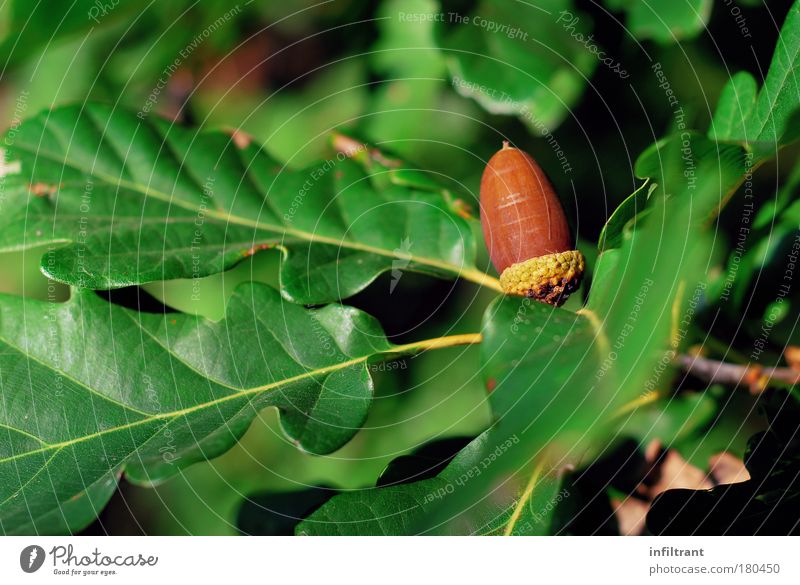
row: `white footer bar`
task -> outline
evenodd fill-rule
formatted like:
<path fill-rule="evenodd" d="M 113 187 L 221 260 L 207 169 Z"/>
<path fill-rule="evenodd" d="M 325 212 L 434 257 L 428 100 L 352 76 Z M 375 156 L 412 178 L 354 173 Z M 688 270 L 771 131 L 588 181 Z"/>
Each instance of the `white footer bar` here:
<path fill-rule="evenodd" d="M 327 538 L 206 537 L 0 537 L 0 583 L 17 584 L 51 582 L 137 584 L 187 578 L 226 579 L 225 585 L 232 579 L 256 579 L 263 584 L 292 582 L 355 585 L 432 583 L 434 578 L 450 583 L 496 583 L 511 577 L 537 583 L 581 579 L 627 584 L 658 583 L 800 583 L 800 563 L 796 538 L 758 537 L 624 538 L 620 537 L 496 538 L 423 537 Z"/>

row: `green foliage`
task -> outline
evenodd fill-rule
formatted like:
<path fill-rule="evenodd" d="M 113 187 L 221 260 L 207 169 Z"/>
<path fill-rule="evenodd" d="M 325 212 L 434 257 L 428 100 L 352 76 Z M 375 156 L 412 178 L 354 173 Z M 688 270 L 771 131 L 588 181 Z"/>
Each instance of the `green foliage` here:
<path fill-rule="evenodd" d="M 28 13 L 19 2 L 8 4 L 0 44 L 13 90 L 21 92 L 2 142 L 0 169 L 0 269 L 35 257 L 48 281 L 26 267 L 18 287 L 2 282 L 0 288 L 48 299 L 0 296 L 0 531 L 9 535 L 81 531 L 102 511 L 121 483 L 179 493 L 174 476 L 239 468 L 226 500 L 205 484 L 221 519 L 247 534 L 549 534 L 617 531 L 609 496 L 636 488 L 607 478 L 621 451 L 637 458 L 653 441 L 696 459 L 719 444 L 735 446 L 755 431 L 747 414 L 757 402 L 767 411 L 768 431 L 755 435 L 745 458 L 753 480 L 700 493 L 668 491 L 656 500 L 647 521 L 652 533 L 789 531 L 797 494 L 795 390 L 746 398 L 711 381 L 676 375 L 677 355 L 691 350 L 699 361 L 710 353 L 747 371 L 755 343 L 767 345 L 776 363 L 786 343 L 796 343 L 796 293 L 777 295 L 774 284 L 795 268 L 800 174 L 790 144 L 799 136 L 800 1 L 789 10 L 762 87 L 745 71 L 722 81 L 701 43 L 689 43 L 709 22 L 711 1 L 641 2 L 606 0 L 606 8 L 627 14 L 623 41 L 593 28 L 611 19 L 602 6 L 559 0 L 472 4 L 389 0 L 377 6 L 345 1 L 291 15 L 288 6 L 251 6 L 218 23 L 229 7 L 215 0 L 196 10 L 174 2 L 143 11 L 134 27 L 125 3 L 89 26 L 84 2 L 54 6 L 63 23 L 33 10 L 31 30 L 21 24 Z M 545 161 L 568 152 L 575 168 L 556 178 L 592 278 L 562 308 L 496 294 L 472 205 L 483 164 L 503 135 Z M 613 131 L 594 119 L 606 107 L 624 138 L 611 169 L 592 174 Z M 688 111 L 707 111 L 707 93 L 720 94 L 707 134 L 691 130 Z M 163 73 L 199 29 L 215 28 L 174 70 Z M 698 65 L 698 88 L 674 76 L 687 52 Z M 280 413 L 259 434 L 244 434 L 269 406 Z M 589 530 L 581 510 L 591 503 L 606 518 Z M 609 194 L 605 178 L 626 173 L 630 184 Z M 431 350 L 401 373 L 393 359 Z M 650 66 L 636 63 L 630 52 L 646 40 Z M 63 94 L 54 72 L 77 65 Z M 259 471 L 281 464 L 293 471 L 271 480 Z M 755 171 L 775 158 L 773 185 Z M 633 166 L 620 164 L 631 144 L 642 152 Z M 647 115 L 647 124 L 633 124 L 632 103 Z M 249 467 L 235 459 L 240 440 L 246 445 Z M 164 74 L 165 86 L 154 103 L 146 100 Z M 723 514 L 734 507 L 745 513 L 733 524 Z M 664 109 L 664 81 L 677 102 Z M 629 78 L 606 60 L 637 70 Z M 703 509 L 722 510 L 697 524 Z M 734 249 L 742 225 L 750 236 Z M 270 23 L 250 38 L 260 17 Z M 354 308 L 330 303 L 351 297 Z M 83 103 L 62 105 L 68 95 Z"/>
<path fill-rule="evenodd" d="M 371 535 L 414 534 L 419 532 L 426 518 L 454 493 L 481 475 L 492 463 L 505 454 L 516 444 L 511 438 L 494 447 L 490 455 L 484 457 L 483 452 L 486 446 L 493 442 L 491 431 L 487 431 L 470 443 L 439 473 L 432 477 L 406 483 L 380 486 L 371 489 L 351 491 L 336 496 L 324 504 L 296 527 L 296 533 L 306 535 Z M 486 534 L 501 532 L 508 526 L 510 533 L 521 516 L 528 532 L 540 526 L 539 530 L 545 534 L 548 515 L 534 520 L 533 512 L 515 514 L 513 502 L 509 505 L 494 498 L 482 505 L 480 511 L 471 517 L 460 518 L 457 533 Z M 550 493 L 555 482 L 548 482 L 544 487 L 538 486 L 535 500 L 527 501 L 533 496 L 533 490 L 524 490 L 524 501 L 520 510 L 528 510 L 539 504 L 541 495 Z M 433 525 L 428 531 L 435 533 L 442 529 Z"/>
<path fill-rule="evenodd" d="M 750 145 L 758 159 L 774 156 L 778 148 L 800 137 L 800 113 L 798 109 L 798 96 L 800 92 L 800 83 L 795 72 L 800 65 L 800 6 L 796 2 L 790 10 L 783 25 L 763 86 L 756 95 L 756 81 L 748 72 L 741 72 L 731 77 L 720 98 L 709 135 L 716 140 L 745 142 Z"/>
<path fill-rule="evenodd" d="M 673 445 L 694 436 L 711 422 L 717 411 L 715 400 L 707 393 L 687 393 L 668 397 L 654 406 L 632 409 L 629 415 L 621 414 L 622 423 L 618 432 L 622 436 L 634 437 L 640 446 L 646 446 L 651 440 L 656 440 L 665 445 Z"/>
<path fill-rule="evenodd" d="M 210 128 L 234 127 L 262 140 L 266 139 L 269 154 L 294 169 L 319 163 L 319 159 L 330 154 L 328 140 L 330 133 L 335 127 L 349 127 L 368 102 L 366 71 L 362 63 L 351 59 L 331 65 L 307 81 L 301 96 L 287 91 L 276 92 L 266 101 L 239 87 L 230 88 L 226 87 L 212 88 L 200 94 L 193 102 L 193 110 Z"/>
<path fill-rule="evenodd" d="M 82 292 L 60 307 L 4 296 L 0 321 L 2 387 L 5 398 L 1 424 L 8 434 L 0 455 L 0 521 L 6 533 L 52 533 L 79 529 L 93 519 L 115 489 L 115 478 L 124 471 L 129 480 L 146 484 L 160 482 L 191 463 L 219 455 L 236 443 L 261 408 L 274 405 L 282 411 L 285 432 L 302 448 L 318 453 L 331 452 L 349 440 L 365 420 L 372 396 L 372 384 L 367 365 L 372 357 L 393 355 L 399 350 L 386 341 L 378 324 L 362 312 L 336 305 L 310 311 L 282 300 L 276 291 L 262 285 L 242 285 L 230 300 L 225 321 L 213 322 L 178 313 L 150 314 L 131 311 L 103 301 L 92 292 Z"/>
<path fill-rule="evenodd" d="M 761 274 L 771 270 L 781 270 L 784 259 L 781 254 L 791 243 L 800 225 L 800 206 L 797 199 L 797 193 L 800 186 L 800 166 L 796 166 L 772 201 L 766 201 L 752 221 L 752 232 L 748 226 L 746 241 L 752 241 L 752 245 L 742 247 L 741 254 L 731 255 L 727 260 L 727 274 L 736 273 L 738 277 L 732 281 L 721 278 L 713 283 L 711 297 L 716 298 L 728 295 L 734 308 L 740 309 L 747 299 L 754 282 L 760 278 Z M 741 237 L 744 233 L 737 240 L 738 245 Z"/>
<path fill-rule="evenodd" d="M 642 394 L 670 376 L 667 366 L 685 334 L 681 323 L 705 288 L 703 267 L 709 260 L 711 244 L 704 221 L 720 203 L 719 185 L 744 178 L 744 150 L 731 145 L 722 159 L 716 157 L 707 140 L 698 135 L 686 145 L 670 140 L 646 152 L 636 164 L 645 173 L 656 158 L 664 163 L 660 194 L 650 206 L 651 215 L 618 250 L 610 250 L 617 261 L 600 263 L 604 270 L 597 278 L 610 281 L 611 287 L 593 290 L 586 308 L 574 313 L 516 297 L 501 297 L 487 308 L 483 325 L 482 374 L 492 392 L 490 399 L 497 423 L 459 455 L 438 477 L 408 485 L 343 494 L 333 498 L 308 519 L 339 531 L 346 517 L 358 521 L 349 527 L 359 534 L 435 531 L 481 533 L 493 531 L 530 534 L 547 533 L 549 524 L 537 511 L 559 494 L 558 469 L 551 468 L 553 462 L 580 464 L 600 452 L 620 431 L 635 432 L 643 441 L 656 430 L 656 419 L 647 430 L 635 406 Z M 673 439 L 696 414 L 694 407 L 662 422 L 664 439 Z M 686 246 L 683 254 L 666 253 L 657 234 L 663 230 L 673 235 Z M 515 487 L 475 506 L 474 498 L 502 480 Z M 701 169 L 703 180 L 673 172 L 685 160 Z M 540 460 L 528 476 L 512 477 L 535 457 Z M 325 529 L 302 523 L 298 530 L 322 534 Z M 472 469 L 480 469 L 465 481 L 454 481 Z M 667 307 L 661 311 L 647 311 L 648 306 Z M 683 205 L 667 204 L 669 198 Z M 491 461 L 481 468 L 475 463 Z M 368 510 L 366 517 L 355 510 Z"/>
<path fill-rule="evenodd" d="M 627 12 L 626 25 L 632 35 L 639 39 L 650 39 L 663 44 L 673 43 L 696 36 L 704 30 L 709 19 L 713 3 L 713 0 L 672 0 L 668 2 L 660 2 L 656 0 L 604 0 L 610 10 Z"/>
<path fill-rule="evenodd" d="M 624 238 L 629 237 L 635 227 L 636 219 L 647 209 L 647 201 L 657 185 L 645 183 L 619 205 L 609 218 L 601 233 L 598 244 L 599 249 L 605 251 L 619 247 L 622 243 Z"/>
<path fill-rule="evenodd" d="M 472 15 L 459 15 L 463 20 L 453 19 L 443 37 L 442 43 L 455 88 L 462 94 L 473 98 L 491 113 L 517 116 L 534 134 L 541 135 L 550 132 L 563 120 L 582 94 L 588 77 L 597 66 L 598 59 L 580 43 L 588 34 L 588 24 L 574 8 L 569 0 L 538 0 L 521 5 L 508 3 L 482 2 Z"/>
<path fill-rule="evenodd" d="M 48 4 L 47 9 L 31 9 L 29 3 L 17 0 L 4 3 L 0 14 L 5 22 L 0 30 L 0 61 L 16 63 L 34 54 L 40 48 L 58 38 L 84 33 L 93 27 L 101 16 L 99 8 L 94 0 L 79 0 L 75 1 L 57 0 Z M 135 3 L 125 0 L 119 0 L 115 9 L 110 11 L 112 19 L 123 15 L 133 7 Z"/>

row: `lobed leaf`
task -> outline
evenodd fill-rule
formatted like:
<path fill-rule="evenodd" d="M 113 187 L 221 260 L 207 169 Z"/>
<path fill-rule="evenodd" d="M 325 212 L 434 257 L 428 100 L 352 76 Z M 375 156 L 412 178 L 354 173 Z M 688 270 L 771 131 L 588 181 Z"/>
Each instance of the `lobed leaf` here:
<path fill-rule="evenodd" d="M 214 322 L 184 314 L 139 313 L 108 303 L 89 291 L 80 292 L 62 306 L 6 295 L 0 304 L 0 434 L 0 529 L 6 533 L 48 533 L 74 531 L 90 522 L 113 493 L 118 476 L 124 472 L 131 481 L 146 484 L 162 481 L 188 464 L 220 455 L 234 445 L 263 407 L 276 406 L 281 412 L 282 425 L 291 440 L 312 453 L 329 453 L 349 441 L 364 421 L 373 395 L 367 361 L 403 350 L 387 342 L 376 320 L 352 308 L 332 304 L 314 311 L 283 301 L 277 291 L 261 284 L 245 284 L 237 288 L 229 303 L 224 321 Z"/>
<path fill-rule="evenodd" d="M 443 192 L 404 182 L 402 164 L 360 144 L 350 144 L 351 151 L 302 171 L 289 171 L 252 143 L 237 148 L 229 135 L 221 132 L 201 132 L 98 104 L 58 108 L 25 121 L 13 134 L 7 134 L 3 183 L 4 198 L 0 223 L 0 252 L 48 244 L 56 247 L 42 261 L 42 271 L 56 280 L 80 287 L 104 289 L 178 278 L 196 278 L 226 270 L 261 249 L 279 246 L 284 252 L 280 283 L 284 297 L 298 303 L 318 304 L 354 295 L 385 271 L 410 270 L 451 278 L 459 275 L 492 286 L 495 280 L 474 268 L 475 244 L 468 222 L 452 209 Z"/>
<path fill-rule="evenodd" d="M 380 480 L 377 487 L 340 493 L 329 500 L 296 526 L 295 533 L 303 535 L 376 535 L 434 533 L 475 534 L 548 534 L 556 502 L 565 496 L 559 494 L 561 479 L 559 475 L 544 474 L 540 468 L 525 485 L 515 486 L 516 492 L 499 492 L 481 501 L 479 508 L 470 515 L 463 515 L 457 520 L 458 528 L 434 526 L 423 531 L 421 527 L 426 516 L 434 512 L 456 492 L 479 477 L 499 457 L 505 456 L 518 442 L 511 439 L 505 440 L 495 446 L 488 457 L 483 451 L 494 439 L 490 429 L 472 441 L 453 458 L 442 471 L 432 477 L 425 473 L 417 474 L 424 478 L 416 481 L 382 485 Z"/>

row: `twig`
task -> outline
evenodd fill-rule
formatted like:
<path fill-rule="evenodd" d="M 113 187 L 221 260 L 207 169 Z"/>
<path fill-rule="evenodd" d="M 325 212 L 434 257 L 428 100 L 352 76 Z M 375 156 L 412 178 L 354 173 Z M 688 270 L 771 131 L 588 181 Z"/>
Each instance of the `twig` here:
<path fill-rule="evenodd" d="M 732 364 L 698 356 L 682 354 L 677 359 L 679 365 L 686 372 L 708 383 L 717 383 L 729 385 L 747 384 L 750 388 L 751 392 L 756 393 L 763 391 L 772 380 L 794 385 L 800 384 L 800 371 L 785 367 L 766 367 L 759 364 L 748 364 L 744 365 Z"/>

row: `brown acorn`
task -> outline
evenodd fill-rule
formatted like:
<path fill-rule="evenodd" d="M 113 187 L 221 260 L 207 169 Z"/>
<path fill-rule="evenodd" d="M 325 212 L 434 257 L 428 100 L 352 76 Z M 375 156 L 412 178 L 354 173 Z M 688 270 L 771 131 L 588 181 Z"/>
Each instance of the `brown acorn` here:
<path fill-rule="evenodd" d="M 500 276 L 500 282 L 505 294 L 524 296 L 557 306 L 563 303 L 579 286 L 585 266 L 583 255 L 575 249 L 563 209 L 547 176 L 530 155 L 503 142 L 503 148 L 490 159 L 482 176 L 480 191 L 481 224 L 491 259 Z"/>

